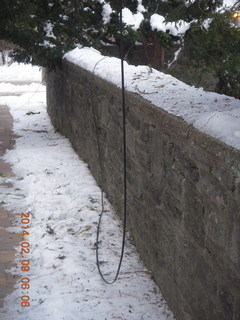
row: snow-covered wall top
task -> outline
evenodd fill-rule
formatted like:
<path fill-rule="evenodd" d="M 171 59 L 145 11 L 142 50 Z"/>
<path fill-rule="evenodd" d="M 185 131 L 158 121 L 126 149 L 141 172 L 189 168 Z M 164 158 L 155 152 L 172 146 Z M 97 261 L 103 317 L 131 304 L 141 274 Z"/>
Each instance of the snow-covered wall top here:
<path fill-rule="evenodd" d="M 168 112 L 182 118 L 189 124 L 231 146 L 240 150 L 240 100 L 224 95 L 208 92 L 202 90 L 185 84 L 169 75 L 160 72 L 147 66 L 134 66 L 130 65 L 125 62 L 124 65 L 126 90 L 137 93 L 157 106 L 164 109 Z M 119 87 L 121 86 L 121 77 L 120 60 L 113 57 L 102 56 L 98 51 L 92 48 L 77 48 L 65 55 L 67 60 L 85 69 L 93 72 L 100 77 L 115 84 Z"/>

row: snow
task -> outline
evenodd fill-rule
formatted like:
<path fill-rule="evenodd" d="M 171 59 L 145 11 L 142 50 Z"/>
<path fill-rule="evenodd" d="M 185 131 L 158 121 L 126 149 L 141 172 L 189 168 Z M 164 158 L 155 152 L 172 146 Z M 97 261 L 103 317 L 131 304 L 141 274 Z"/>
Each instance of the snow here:
<path fill-rule="evenodd" d="M 41 80 L 41 74 L 39 71 L 39 67 L 30 65 L 19 64 L 17 63 L 13 63 L 9 66 L 7 65 L 1 66 L 0 78 L 0 82 L 21 82 L 30 82 L 28 81 L 35 82 L 40 82 Z"/>
<path fill-rule="evenodd" d="M 53 48 L 57 45 L 51 43 L 50 41 L 46 40 L 44 40 L 42 45 L 45 47 L 49 48 Z"/>
<path fill-rule="evenodd" d="M 143 6 L 142 1 L 143 0 L 138 0 L 138 4 L 137 9 L 138 12 L 145 12 L 148 10 Z"/>
<path fill-rule="evenodd" d="M 46 22 L 44 28 L 45 34 L 46 32 L 46 37 L 56 39 L 56 37 L 53 33 L 53 26 L 51 22 Z"/>
<path fill-rule="evenodd" d="M 169 30 L 169 33 L 175 36 L 183 35 L 190 27 L 190 23 L 188 23 L 183 20 L 180 20 L 176 22 L 170 22 L 166 23 L 166 30 Z"/>
<path fill-rule="evenodd" d="M 140 12 L 136 12 L 138 13 L 133 14 L 131 10 L 127 8 L 125 8 L 122 10 L 122 14 L 123 22 L 127 24 L 128 25 L 132 26 L 133 29 L 136 30 L 140 27 L 140 25 L 144 18 L 143 14 Z"/>
<path fill-rule="evenodd" d="M 191 24 L 183 20 L 179 20 L 174 22 L 167 22 L 164 16 L 155 13 L 150 16 L 150 20 L 149 22 L 152 29 L 153 30 L 164 32 L 168 31 L 171 35 L 176 36 L 180 36 L 184 35 L 186 31 L 190 28 Z M 137 11 L 138 12 L 134 13 L 128 8 L 123 8 L 122 12 L 123 18 L 123 22 L 127 25 L 132 27 L 135 31 L 138 30 L 141 24 L 144 19 L 143 13 L 148 11 L 142 4 L 142 0 L 138 0 Z M 103 9 L 102 13 L 103 23 L 106 24 L 110 22 L 111 18 L 112 9 L 109 3 L 105 3 L 104 0 L 99 1 L 103 4 Z M 240 1 L 234 0 L 224 0 L 222 5 L 217 11 L 225 10 L 230 8 L 237 4 L 240 4 Z M 203 28 L 208 29 L 212 20 L 208 18 L 203 23 Z M 194 1 L 190 1 L 185 5 L 189 5 Z M 163 2 L 167 0 L 162 0 Z"/>
<path fill-rule="evenodd" d="M 175 36 L 183 34 L 190 28 L 190 23 L 186 23 L 185 21 L 181 20 L 178 21 L 173 23 L 174 22 L 170 22 L 166 23 L 164 17 L 158 14 L 153 14 L 150 18 L 150 23 L 152 30 L 155 30 L 165 32 L 168 30 L 170 34 L 174 35 Z"/>
<path fill-rule="evenodd" d="M 234 0 L 224 0 L 223 3 L 223 7 L 231 7 L 235 5 L 235 4 L 239 2 L 240 4 L 240 1 Z"/>
<path fill-rule="evenodd" d="M 172 320 L 173 318 L 159 290 L 151 279 L 151 274 L 141 262 L 133 246 L 128 239 L 122 267 L 118 281 L 113 285 L 107 285 L 101 279 L 98 273 L 95 260 L 95 248 L 97 224 L 101 207 L 101 193 L 87 166 L 75 153 L 68 140 L 55 131 L 46 112 L 46 91 L 44 86 L 38 83 L 42 73 L 36 68 L 14 64 L 7 71 L 7 67 L 0 67 L 0 74 L 5 73 L 5 82 L 1 83 L 0 109 L 3 104 L 9 105 L 14 121 L 14 131 L 18 136 L 14 149 L 8 150 L 3 159 L 12 165 L 15 176 L 7 178 L 0 177 L 0 184 L 9 182 L 14 186 L 10 188 L 0 187 L 0 202 L 4 200 L 5 207 L 15 215 L 15 227 L 8 228 L 10 232 L 21 232 L 20 212 L 31 212 L 30 235 L 25 235 L 25 240 L 31 244 L 31 252 L 23 257 L 30 260 L 30 271 L 26 272 L 20 270 L 20 257 L 19 246 L 16 250 L 16 265 L 9 272 L 30 279 L 30 288 L 27 292 L 31 299 L 31 308 L 21 308 L 19 297 L 23 295 L 19 281 L 15 287 L 15 291 L 5 299 L 4 309 L 7 314 L 1 314 L 1 320 L 53 320 L 101 320 L 105 319 L 134 320 Z M 103 271 L 109 280 L 113 280 L 119 259 L 122 234 L 120 221 L 105 198 L 105 211 L 100 239 L 101 243 L 100 258 Z M 8 84 L 15 81 L 13 76 L 14 68 L 17 79 L 21 78 L 23 86 Z"/>
<path fill-rule="evenodd" d="M 208 30 L 210 26 L 213 19 L 211 18 L 207 18 L 209 19 L 205 19 L 203 22 L 202 27 L 206 30 Z"/>
<path fill-rule="evenodd" d="M 132 66 L 124 62 L 125 78 L 125 82 L 126 90 L 138 93 L 146 99 L 154 104 L 170 113 L 182 118 L 189 124 L 233 147 L 240 150 L 240 141 L 239 137 L 240 125 L 240 100 L 228 96 L 210 92 L 206 92 L 201 89 L 189 86 L 173 77 L 146 66 Z M 77 48 L 66 54 L 65 58 L 81 67 L 90 71 L 94 71 L 96 75 L 121 87 L 120 66 L 119 59 L 111 57 L 103 56 L 96 50 L 91 48 L 81 47 L 83 48 Z"/>
<path fill-rule="evenodd" d="M 162 16 L 158 14 L 153 14 L 150 18 L 150 23 L 152 30 L 163 31 L 161 32 L 166 32 L 166 24 L 163 22 L 165 22 L 165 18 Z"/>
<path fill-rule="evenodd" d="M 110 5 L 110 4 L 107 3 L 103 5 L 102 18 L 103 16 L 103 23 L 106 24 L 110 22 L 111 18 L 112 9 Z"/>
<path fill-rule="evenodd" d="M 173 59 L 168 65 L 168 68 L 170 68 L 174 62 L 175 63 L 177 61 L 178 57 L 182 50 L 182 47 L 179 48 L 179 49 L 175 51 Z"/>
<path fill-rule="evenodd" d="M 135 30 L 136 30 L 140 27 L 142 20 L 143 22 L 144 17 L 142 13 L 142 12 L 146 12 L 146 10 L 142 4 L 142 0 L 138 0 L 137 12 L 135 13 L 134 13 L 128 8 L 123 8 L 122 13 L 123 21 L 126 25 L 130 26 Z M 109 23 L 111 19 L 111 15 L 113 11 L 113 10 L 110 4 L 108 3 L 106 3 L 102 0 L 101 3 L 103 3 L 103 7 L 102 14 L 103 24 L 105 24 Z"/>

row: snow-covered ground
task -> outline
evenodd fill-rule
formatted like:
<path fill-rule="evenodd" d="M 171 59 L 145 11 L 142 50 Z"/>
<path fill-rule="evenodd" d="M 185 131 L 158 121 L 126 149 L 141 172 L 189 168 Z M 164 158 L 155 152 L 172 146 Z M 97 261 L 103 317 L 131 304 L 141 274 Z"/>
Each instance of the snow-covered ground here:
<path fill-rule="evenodd" d="M 3 159 L 12 164 L 15 177 L 8 178 L 0 177 L 0 183 L 12 182 L 13 187 L 7 189 L 0 186 L 0 202 L 16 216 L 16 226 L 8 230 L 21 233 L 25 224 L 20 224 L 20 213 L 32 212 L 30 228 L 26 229 L 31 235 L 25 235 L 25 242 L 30 242 L 30 253 L 20 254 L 20 245 L 16 250 L 16 267 L 9 271 L 23 278 L 30 278 L 30 288 L 24 287 L 20 288 L 21 282 L 16 283 L 15 291 L 5 299 L 5 315 L 1 314 L 1 320 L 95 320 L 168 320 L 174 319 L 159 290 L 151 279 L 151 274 L 141 263 L 133 245 L 128 240 L 119 279 L 114 285 L 107 285 L 101 279 L 98 273 L 95 260 L 95 248 L 97 224 L 101 207 L 101 194 L 85 163 L 81 161 L 72 148 L 68 140 L 55 131 L 46 112 L 45 87 L 39 84 L 40 74 L 39 68 L 13 64 L 10 68 L 0 67 L 1 80 L 0 85 L 0 105 L 8 105 L 14 120 L 14 131 L 19 137 L 13 150 L 8 150 Z M 121 243 L 121 223 L 105 199 L 106 212 L 103 219 L 100 258 L 102 267 L 109 280 L 113 279 L 117 267 Z M 21 296 L 30 296 L 31 307 L 21 307 Z M 30 271 L 20 270 L 22 260 L 30 260 Z M 21 80 L 25 85 L 14 85 L 15 81 Z"/>
<path fill-rule="evenodd" d="M 14 82 L 14 83 L 18 82 L 22 83 L 29 82 L 37 83 L 35 82 L 41 82 L 42 76 L 41 72 L 40 72 L 38 67 L 34 67 L 30 65 L 20 64 L 16 63 L 12 63 L 12 64 L 8 66 L 7 64 L 1 66 L 0 78 L 1 86 L 2 87 L 4 82 L 8 83 L 10 82 Z"/>
<path fill-rule="evenodd" d="M 124 62 L 125 76 L 125 82 L 126 90 L 138 93 L 146 99 L 169 112 L 182 118 L 189 124 L 210 135 L 235 148 L 240 150 L 240 100 L 225 95 L 221 95 L 216 93 L 206 92 L 201 89 L 189 86 L 173 77 L 160 72 L 147 66 L 133 66 Z M 66 59 L 90 71 L 94 71 L 95 74 L 121 87 L 120 66 L 119 59 L 112 57 L 102 56 L 96 49 L 84 47 L 82 48 L 77 48 L 65 55 Z"/>

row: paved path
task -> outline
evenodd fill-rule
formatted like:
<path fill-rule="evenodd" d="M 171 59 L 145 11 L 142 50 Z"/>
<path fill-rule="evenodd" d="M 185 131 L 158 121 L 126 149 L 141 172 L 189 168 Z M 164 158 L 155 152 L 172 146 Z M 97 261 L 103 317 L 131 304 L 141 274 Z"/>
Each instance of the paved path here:
<path fill-rule="evenodd" d="M 0 199 L 0 267 L 0 318 L 2 313 L 1 309 L 3 306 L 3 301 L 6 295 L 13 291 L 13 287 L 17 280 L 16 277 L 6 272 L 6 270 L 12 267 L 16 251 L 15 251 L 14 247 L 18 246 L 20 241 L 20 236 L 17 234 L 11 233 L 5 229 L 12 226 L 12 219 L 14 215 L 6 210 L 1 203 L 2 197 Z M 14 144 L 14 139 L 15 137 L 12 132 L 12 117 L 7 106 L 0 106 L 0 176 L 5 177 L 9 177 L 14 175 L 9 164 L 3 161 L 1 158 L 7 150 L 12 148 Z M 0 184 L 0 195 L 3 188 L 7 188 L 11 187 L 11 184 Z"/>

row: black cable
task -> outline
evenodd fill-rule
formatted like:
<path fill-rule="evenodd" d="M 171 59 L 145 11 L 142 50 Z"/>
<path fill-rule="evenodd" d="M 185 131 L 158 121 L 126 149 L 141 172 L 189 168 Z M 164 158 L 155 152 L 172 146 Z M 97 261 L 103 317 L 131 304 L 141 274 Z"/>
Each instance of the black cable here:
<path fill-rule="evenodd" d="M 99 273 L 104 282 L 108 284 L 113 284 L 118 278 L 121 267 L 124 254 L 125 242 L 126 235 L 127 213 L 127 193 L 126 170 L 126 116 L 125 95 L 124 72 L 124 66 L 123 43 L 123 20 L 122 16 L 123 2 L 122 0 L 120 2 L 120 46 L 121 68 L 121 73 L 122 95 L 122 113 L 123 135 L 123 166 L 124 164 L 123 173 L 123 197 L 124 201 L 123 210 L 123 229 L 122 242 L 121 253 L 119 262 L 115 277 L 112 281 L 108 281 L 103 274 L 100 267 L 99 254 L 99 242 L 100 230 L 102 218 L 104 211 L 104 204 L 102 186 L 103 188 L 103 171 L 101 155 L 99 138 L 97 130 L 97 124 L 95 110 L 94 111 L 94 122 L 96 130 L 97 138 L 98 154 L 99 158 L 101 182 L 101 203 L 102 207 L 97 228 L 96 251 L 96 262 Z M 94 68 L 95 69 L 97 64 L 96 64 Z M 98 63 L 102 60 L 102 58 Z"/>

